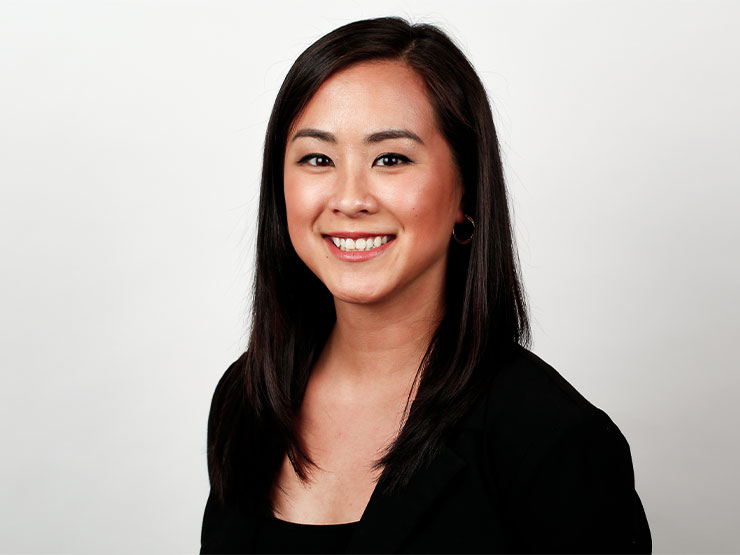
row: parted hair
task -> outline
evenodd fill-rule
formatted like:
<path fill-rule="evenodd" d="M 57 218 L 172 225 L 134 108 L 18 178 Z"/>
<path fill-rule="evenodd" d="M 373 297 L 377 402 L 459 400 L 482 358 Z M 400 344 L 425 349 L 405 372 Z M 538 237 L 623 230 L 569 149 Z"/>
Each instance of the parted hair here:
<path fill-rule="evenodd" d="M 464 185 L 464 211 L 475 220 L 475 233 L 470 244 L 458 245 L 451 237 L 445 287 L 445 313 L 431 340 L 416 376 L 416 394 L 408 403 L 405 424 L 375 467 L 382 471 L 377 485 L 387 493 L 408 482 L 412 475 L 435 455 L 445 434 L 476 400 L 482 382 L 495 368 L 482 362 L 509 345 L 529 342 L 529 324 L 512 231 L 498 142 L 486 91 L 469 60 L 444 32 L 429 24 L 411 24 L 401 18 L 379 18 L 354 22 L 335 29 L 308 47 L 292 65 L 278 93 L 267 128 L 262 171 L 250 339 L 245 353 L 224 373 L 214 393 L 208 424 L 208 469 L 212 490 L 222 501 L 239 503 L 248 498 L 268 509 L 270 489 L 286 453 L 300 479 L 309 480 L 312 463 L 298 436 L 296 419 L 310 373 L 336 320 L 332 295 L 297 255 L 289 239 L 283 183 L 283 163 L 290 128 L 320 86 L 336 72 L 363 61 L 402 61 L 419 74 L 425 84 L 439 128 L 449 144 Z"/>

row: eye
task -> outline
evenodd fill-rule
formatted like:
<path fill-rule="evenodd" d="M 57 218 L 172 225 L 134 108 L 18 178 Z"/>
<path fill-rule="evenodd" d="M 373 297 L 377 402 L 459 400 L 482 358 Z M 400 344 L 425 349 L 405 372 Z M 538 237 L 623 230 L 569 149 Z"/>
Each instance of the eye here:
<path fill-rule="evenodd" d="M 332 160 L 329 157 L 322 154 L 312 153 L 313 154 L 308 154 L 302 157 L 298 162 L 299 165 L 308 165 L 318 167 L 330 167 L 334 165 Z"/>
<path fill-rule="evenodd" d="M 386 167 L 391 167 L 412 162 L 409 158 L 400 154 L 392 153 L 387 153 L 382 155 L 375 159 L 373 165 L 377 166 Z"/>

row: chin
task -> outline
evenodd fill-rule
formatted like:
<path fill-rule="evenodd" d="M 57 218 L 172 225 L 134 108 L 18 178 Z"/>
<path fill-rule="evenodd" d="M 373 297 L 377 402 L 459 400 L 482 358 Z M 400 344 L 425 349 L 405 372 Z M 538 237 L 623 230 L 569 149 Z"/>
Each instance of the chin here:
<path fill-rule="evenodd" d="M 358 293 L 345 293 L 333 294 L 335 301 L 338 301 L 351 304 L 366 305 L 370 305 L 376 303 L 379 299 L 375 296 L 357 292 Z"/>
<path fill-rule="evenodd" d="M 353 304 L 368 305 L 376 303 L 383 299 L 383 295 L 381 291 L 374 289 L 359 287 L 356 285 L 353 287 L 344 288 L 340 287 L 333 287 L 329 288 L 336 301 Z"/>

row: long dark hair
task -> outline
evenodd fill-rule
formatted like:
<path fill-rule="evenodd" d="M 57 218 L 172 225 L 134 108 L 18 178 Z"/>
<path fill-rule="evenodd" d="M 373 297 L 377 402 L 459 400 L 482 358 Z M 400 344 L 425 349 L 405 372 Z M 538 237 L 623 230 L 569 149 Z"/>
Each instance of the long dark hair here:
<path fill-rule="evenodd" d="M 288 235 L 283 183 L 283 161 L 290 127 L 323 82 L 336 72 L 357 63 L 372 60 L 399 60 L 415 70 L 425 82 L 439 127 L 450 146 L 463 179 L 465 212 L 475 220 L 475 233 L 471 244 L 459 245 L 451 239 L 446 280 L 446 312 L 431 341 L 417 375 L 418 388 L 401 432 L 375 467 L 383 470 L 378 486 L 388 492 L 406 483 L 418 468 L 433 457 L 445 433 L 475 401 L 481 381 L 493 371 L 493 365 L 481 363 L 498 349 L 529 342 L 529 326 L 514 246 L 498 143 L 486 91 L 467 58 L 442 31 L 428 24 L 412 25 L 400 18 L 380 18 L 349 23 L 320 38 L 298 57 L 281 86 L 269 121 L 265 142 L 259 211 L 251 336 L 247 351 L 225 373 L 214 393 L 208 428 L 208 465 L 212 489 L 223 500 L 248 498 L 269 507 L 269 490 L 286 452 L 297 474 L 304 480 L 311 463 L 296 433 L 296 419 L 310 372 L 336 320 L 332 295 L 297 256 Z"/>

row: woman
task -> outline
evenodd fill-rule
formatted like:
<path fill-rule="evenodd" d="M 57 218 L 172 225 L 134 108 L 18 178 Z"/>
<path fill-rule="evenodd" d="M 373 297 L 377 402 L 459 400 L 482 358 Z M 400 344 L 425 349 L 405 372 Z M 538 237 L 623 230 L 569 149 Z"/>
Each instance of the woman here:
<path fill-rule="evenodd" d="M 439 29 L 391 18 L 355 22 L 331 32 L 308 48 L 292 66 L 278 95 L 267 130 L 260 204 L 252 331 L 248 351 L 229 368 L 217 386 L 209 418 L 208 455 L 211 490 L 204 516 L 201 552 L 637 552 L 650 550 L 650 535 L 634 482 L 628 444 L 608 417 L 585 400 L 551 368 L 525 349 L 529 328 L 517 268 L 497 140 L 486 93 L 468 60 Z"/>

